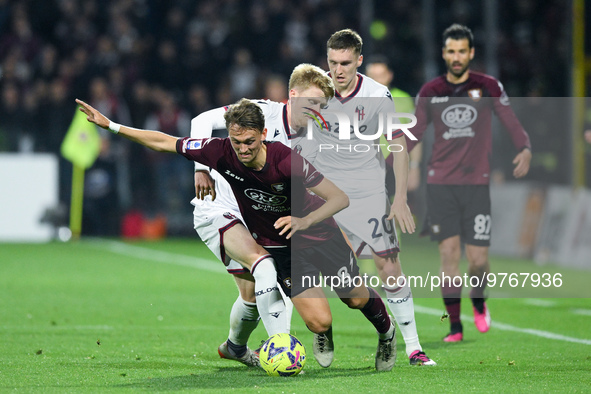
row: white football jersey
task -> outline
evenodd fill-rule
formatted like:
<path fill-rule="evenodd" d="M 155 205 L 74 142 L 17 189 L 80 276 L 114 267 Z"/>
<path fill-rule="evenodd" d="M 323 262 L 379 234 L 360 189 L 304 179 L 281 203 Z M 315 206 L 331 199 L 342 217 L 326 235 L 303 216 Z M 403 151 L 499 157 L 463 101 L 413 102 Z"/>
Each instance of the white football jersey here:
<path fill-rule="evenodd" d="M 324 126 L 319 133 L 316 129 L 313 136 L 319 148 L 314 163 L 315 167 L 352 198 L 359 198 L 372 195 L 376 193 L 385 193 L 385 161 L 379 146 L 380 142 L 380 136 L 387 133 L 387 114 L 395 114 L 394 103 L 387 87 L 362 74 L 357 74 L 359 78 L 356 88 L 348 97 L 342 97 L 337 94 L 321 112 L 328 126 L 328 130 Z M 342 138 L 339 128 L 341 122 L 337 113 L 346 115 L 349 119 L 350 129 L 346 136 L 346 140 Z M 364 136 L 372 137 L 369 141 L 361 138 L 353 130 Z M 396 123 L 396 118 L 390 121 Z"/>
<path fill-rule="evenodd" d="M 261 107 L 265 120 L 265 127 L 267 131 L 266 141 L 277 141 L 282 143 L 287 146 L 290 146 L 289 132 L 289 127 L 286 104 L 267 100 L 250 100 Z M 207 111 L 192 119 L 191 124 L 191 138 L 201 139 L 211 137 L 213 130 L 220 129 L 225 129 L 226 125 L 224 115 L 228 108 L 227 106 Z M 227 181 L 216 170 L 211 170 L 207 167 L 199 163 L 195 163 L 195 170 L 205 169 L 210 170 L 210 173 L 215 182 L 216 196 L 216 200 L 212 203 L 221 205 L 233 210 L 235 212 L 240 212 L 232 190 Z M 207 196 L 205 201 L 195 198 L 190 202 L 195 206 L 211 203 L 211 197 Z"/>

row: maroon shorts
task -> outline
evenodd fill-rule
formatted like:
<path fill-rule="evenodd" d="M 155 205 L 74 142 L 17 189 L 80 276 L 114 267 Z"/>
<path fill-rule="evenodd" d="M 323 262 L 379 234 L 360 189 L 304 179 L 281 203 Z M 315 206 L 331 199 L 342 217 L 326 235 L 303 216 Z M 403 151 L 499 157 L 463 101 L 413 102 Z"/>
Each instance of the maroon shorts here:
<path fill-rule="evenodd" d="M 462 242 L 478 246 L 490 246 L 491 230 L 491 207 L 489 185 L 443 185 L 427 184 L 427 206 L 426 227 L 432 240 L 440 242 L 449 237 L 460 235 Z"/>

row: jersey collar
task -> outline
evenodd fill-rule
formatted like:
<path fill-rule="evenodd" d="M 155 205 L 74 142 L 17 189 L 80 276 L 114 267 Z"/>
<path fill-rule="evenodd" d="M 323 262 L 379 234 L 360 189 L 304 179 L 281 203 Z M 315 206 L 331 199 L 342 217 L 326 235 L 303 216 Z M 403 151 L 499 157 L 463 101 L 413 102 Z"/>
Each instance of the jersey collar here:
<path fill-rule="evenodd" d="M 297 136 L 294 132 L 294 134 L 291 133 L 287 111 L 287 104 L 284 104 L 284 105 L 282 113 L 283 123 L 285 132 L 288 138 L 289 141 Z"/>
<path fill-rule="evenodd" d="M 356 96 L 359 92 L 360 91 L 363 79 L 363 75 L 359 73 L 357 73 L 358 81 L 356 85 L 354 90 L 347 96 L 346 97 L 342 97 L 336 90 L 335 93 L 335 98 L 341 102 L 343 104 L 344 104 Z"/>

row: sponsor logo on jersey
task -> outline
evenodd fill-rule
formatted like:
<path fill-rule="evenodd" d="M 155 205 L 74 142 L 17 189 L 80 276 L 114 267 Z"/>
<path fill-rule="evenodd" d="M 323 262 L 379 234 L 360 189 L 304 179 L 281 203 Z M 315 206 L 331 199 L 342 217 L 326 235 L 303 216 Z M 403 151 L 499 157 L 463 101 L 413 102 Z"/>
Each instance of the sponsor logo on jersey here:
<path fill-rule="evenodd" d="M 447 96 L 443 96 L 445 97 L 432 97 L 431 102 L 432 104 L 439 103 L 444 103 L 449 101 L 449 97 Z"/>
<path fill-rule="evenodd" d="M 477 110 L 473 106 L 466 104 L 456 104 L 448 107 L 442 112 L 441 118 L 444 124 L 451 128 L 465 128 L 469 126 L 475 122 L 477 118 L 478 114 Z"/>
<path fill-rule="evenodd" d="M 271 184 L 271 187 L 275 192 L 280 193 L 284 191 L 285 189 L 285 184 L 283 183 L 277 183 L 275 184 Z"/>
<path fill-rule="evenodd" d="M 308 107 L 304 107 L 304 109 L 308 110 L 310 112 L 304 112 L 304 115 L 313 120 L 317 123 L 321 130 L 323 126 L 327 129 L 325 130 L 330 130 L 327 123 L 323 116 L 317 111 L 313 109 Z"/>
<path fill-rule="evenodd" d="M 273 138 L 276 138 L 280 133 L 279 129 L 275 129 L 274 135 Z"/>
<path fill-rule="evenodd" d="M 244 191 L 244 193 L 247 197 L 256 202 L 259 203 L 272 206 L 277 206 L 282 204 L 287 201 L 287 196 L 282 196 L 276 195 L 263 191 L 256 189 L 249 188 Z"/>
<path fill-rule="evenodd" d="M 472 98 L 472 100 L 476 102 L 479 101 L 482 97 L 482 90 L 480 89 L 472 89 L 467 91 L 470 98 Z"/>
<path fill-rule="evenodd" d="M 456 128 L 451 128 L 447 131 L 446 131 L 442 134 L 442 138 L 446 140 L 457 138 L 470 137 L 474 137 L 475 133 L 471 127 L 465 127 L 467 128 L 454 129 Z"/>

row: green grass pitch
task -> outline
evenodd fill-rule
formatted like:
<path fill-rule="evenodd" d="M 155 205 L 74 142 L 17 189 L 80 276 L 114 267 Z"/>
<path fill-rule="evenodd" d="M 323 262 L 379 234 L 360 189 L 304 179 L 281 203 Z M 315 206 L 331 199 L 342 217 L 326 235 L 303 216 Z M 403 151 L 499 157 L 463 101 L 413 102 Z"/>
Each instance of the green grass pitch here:
<path fill-rule="evenodd" d="M 373 392 L 540 392 L 588 392 L 591 388 L 591 301 L 587 298 L 559 298 L 559 293 L 553 298 L 496 298 L 488 301 L 494 325 L 486 335 L 477 332 L 471 320 L 472 314 L 469 299 L 463 302 L 465 335 L 463 343 L 445 344 L 440 340 L 448 331 L 448 321 L 442 322 L 443 302 L 437 297 L 415 298 L 417 322 L 422 345 L 427 354 L 438 362 L 438 367 L 410 367 L 402 339 L 398 333 L 398 360 L 393 371 L 378 373 L 373 368 L 377 339 L 372 326 L 358 312 L 349 310 L 339 300 L 331 299 L 336 350 L 333 365 L 327 369 L 320 368 L 312 356 L 312 335 L 295 313 L 291 331 L 307 346 L 308 358 L 303 374 L 293 378 L 273 378 L 260 371 L 218 357 L 217 346 L 227 338 L 229 310 L 237 295 L 233 282 L 203 244 L 195 239 L 168 240 L 160 242 L 130 242 L 84 239 L 78 242 L 39 244 L 0 244 L 0 391 L 35 392 L 89 392 L 172 391 L 286 393 Z M 435 244 L 408 236 L 404 241 L 402 259 L 407 275 L 438 271 L 438 257 Z M 493 271 L 539 269 L 532 262 L 503 258 L 491 258 Z M 555 268 L 553 272 L 562 272 L 570 286 L 591 287 L 591 273 Z M 250 347 L 257 347 L 266 336 L 261 323 L 251 338 Z"/>

